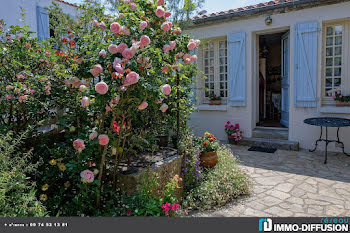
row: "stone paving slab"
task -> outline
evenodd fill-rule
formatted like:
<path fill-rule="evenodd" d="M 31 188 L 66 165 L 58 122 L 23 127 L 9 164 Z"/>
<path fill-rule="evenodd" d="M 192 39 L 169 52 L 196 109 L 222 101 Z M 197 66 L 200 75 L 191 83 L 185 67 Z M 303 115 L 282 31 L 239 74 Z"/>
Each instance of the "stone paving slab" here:
<path fill-rule="evenodd" d="M 221 216 L 232 217 L 263 217 L 267 216 L 276 217 L 320 217 L 325 216 L 329 217 L 350 216 L 350 158 L 342 154 L 332 153 L 329 155 L 328 164 L 323 164 L 324 158 L 323 152 L 316 152 L 312 153 L 305 150 L 297 151 L 287 151 L 279 150 L 272 154 L 248 151 L 248 147 L 231 145 L 233 154 L 241 161 L 241 168 L 246 170 L 250 174 L 253 184 L 250 196 L 242 198 L 219 209 L 213 211 L 203 212 L 197 212 L 192 216 L 201 217 L 217 217 Z"/>

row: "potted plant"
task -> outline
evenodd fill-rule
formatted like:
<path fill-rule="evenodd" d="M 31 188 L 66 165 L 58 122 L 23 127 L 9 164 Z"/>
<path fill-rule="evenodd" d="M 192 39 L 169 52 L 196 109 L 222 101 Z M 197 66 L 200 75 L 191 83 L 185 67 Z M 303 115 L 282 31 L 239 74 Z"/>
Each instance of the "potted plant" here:
<path fill-rule="evenodd" d="M 221 96 L 218 96 L 214 93 L 213 92 L 210 96 L 209 105 L 221 105 Z"/>
<path fill-rule="evenodd" d="M 200 165 L 203 167 L 211 168 L 215 167 L 218 161 L 217 150 L 219 146 L 219 144 L 217 140 L 213 134 L 206 132 L 204 136 L 204 137 L 199 138 L 200 147 L 201 151 L 200 156 Z"/>
<path fill-rule="evenodd" d="M 228 121 L 225 126 L 225 132 L 226 132 L 228 136 L 228 140 L 230 144 L 238 144 L 238 142 L 242 140 L 243 131 L 240 130 L 240 128 L 239 124 L 237 124 L 233 125 L 230 121 Z"/>
<path fill-rule="evenodd" d="M 159 147 L 167 147 L 169 143 L 169 129 L 165 127 L 160 127 L 158 130 L 157 135 L 158 143 Z"/>
<path fill-rule="evenodd" d="M 338 107 L 341 107 L 350 106 L 350 96 L 344 96 L 340 94 L 337 94 L 334 96 L 333 97 L 336 102 L 336 106 Z"/>

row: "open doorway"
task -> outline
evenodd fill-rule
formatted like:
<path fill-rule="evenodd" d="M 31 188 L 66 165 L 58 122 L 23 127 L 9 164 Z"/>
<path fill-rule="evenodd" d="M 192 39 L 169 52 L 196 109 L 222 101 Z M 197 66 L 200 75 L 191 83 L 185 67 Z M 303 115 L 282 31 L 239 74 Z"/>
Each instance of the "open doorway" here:
<path fill-rule="evenodd" d="M 269 127 L 288 128 L 289 122 L 289 69 L 288 65 L 289 61 L 289 31 L 284 31 L 282 32 L 257 36 L 259 39 L 259 76 L 258 85 L 257 108 L 258 112 L 257 119 L 257 126 L 264 127 Z"/>

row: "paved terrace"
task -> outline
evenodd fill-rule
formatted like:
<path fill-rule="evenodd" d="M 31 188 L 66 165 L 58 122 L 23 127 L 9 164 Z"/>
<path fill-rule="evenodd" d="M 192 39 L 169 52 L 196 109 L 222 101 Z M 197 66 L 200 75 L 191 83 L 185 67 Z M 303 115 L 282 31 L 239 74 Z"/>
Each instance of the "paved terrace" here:
<path fill-rule="evenodd" d="M 329 217 L 336 216 L 350 216 L 350 158 L 342 154 L 332 153 L 329 155 L 328 164 L 324 165 L 324 153 L 320 152 L 311 153 L 305 150 L 299 151 L 285 151 L 279 150 L 272 154 L 247 151 L 248 147 L 231 145 L 234 155 L 238 157 L 242 164 L 242 168 L 246 170 L 251 176 L 253 185 L 251 195 L 214 211 L 197 213 L 193 216 L 214 217 L 219 217 L 223 216 L 230 217 L 249 216 L 262 217 L 266 216 L 279 217 L 286 217 L 313 216 L 318 217 L 325 216 Z"/>

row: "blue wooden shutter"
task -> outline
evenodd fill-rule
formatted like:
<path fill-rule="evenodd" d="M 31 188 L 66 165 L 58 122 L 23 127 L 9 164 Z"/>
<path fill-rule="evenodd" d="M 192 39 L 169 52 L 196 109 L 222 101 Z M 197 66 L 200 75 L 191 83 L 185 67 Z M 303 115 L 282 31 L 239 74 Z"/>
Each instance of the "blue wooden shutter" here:
<path fill-rule="evenodd" d="M 317 82 L 317 67 L 318 45 L 318 21 L 310 22 L 297 24 L 295 30 L 295 56 L 294 95 L 294 102 L 296 107 L 317 107 L 317 94 L 316 90 Z"/>
<path fill-rule="evenodd" d="M 39 41 L 41 41 L 49 38 L 50 37 L 49 20 L 49 15 L 48 10 L 45 9 L 39 6 L 37 6 L 37 33 Z"/>
<path fill-rule="evenodd" d="M 231 106 L 246 106 L 246 37 L 245 32 L 240 32 L 236 33 L 233 33 L 228 36 L 228 64 L 229 88 L 228 92 L 229 98 L 228 104 Z"/>

